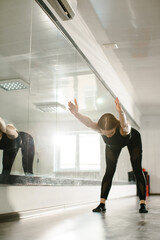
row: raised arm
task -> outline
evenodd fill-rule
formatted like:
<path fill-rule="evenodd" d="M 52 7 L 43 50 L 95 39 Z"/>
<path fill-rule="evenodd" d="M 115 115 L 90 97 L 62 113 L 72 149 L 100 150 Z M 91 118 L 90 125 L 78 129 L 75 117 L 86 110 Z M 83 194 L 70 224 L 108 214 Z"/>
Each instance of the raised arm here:
<path fill-rule="evenodd" d="M 131 127 L 127 120 L 125 113 L 122 108 L 119 102 L 118 96 L 115 100 L 116 108 L 117 112 L 118 110 L 119 116 L 120 124 L 124 134 L 126 135 L 130 133 Z"/>
<path fill-rule="evenodd" d="M 86 126 L 96 131 L 100 132 L 100 130 L 97 124 L 98 123 L 93 122 L 89 117 L 83 115 L 78 112 L 78 105 L 76 99 L 74 99 L 74 104 L 70 101 L 69 103 L 68 101 L 68 106 L 71 113 L 81 122 Z"/>
<path fill-rule="evenodd" d="M 6 131 L 6 125 L 3 119 L 1 117 L 0 120 L 0 131 L 5 133 Z"/>

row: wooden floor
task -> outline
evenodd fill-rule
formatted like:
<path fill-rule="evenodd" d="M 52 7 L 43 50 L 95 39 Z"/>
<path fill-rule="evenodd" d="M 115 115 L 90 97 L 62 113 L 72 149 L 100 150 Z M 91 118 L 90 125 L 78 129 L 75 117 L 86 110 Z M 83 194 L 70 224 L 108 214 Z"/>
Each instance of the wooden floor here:
<path fill-rule="evenodd" d="M 107 210 L 105 214 L 96 213 L 92 213 L 92 209 L 95 205 L 90 205 L 70 208 L 70 209 L 57 210 L 51 215 L 22 219 L 15 221 L 0 223 L 0 240 L 18 240 L 16 239 L 25 240 L 104 240 L 108 239 L 129 240 L 133 239 L 158 240 L 160 239 L 160 196 L 152 196 L 147 199 L 149 214 L 139 214 L 138 209 L 138 201 L 137 197 L 117 199 L 118 200 L 109 200 L 107 204 Z"/>

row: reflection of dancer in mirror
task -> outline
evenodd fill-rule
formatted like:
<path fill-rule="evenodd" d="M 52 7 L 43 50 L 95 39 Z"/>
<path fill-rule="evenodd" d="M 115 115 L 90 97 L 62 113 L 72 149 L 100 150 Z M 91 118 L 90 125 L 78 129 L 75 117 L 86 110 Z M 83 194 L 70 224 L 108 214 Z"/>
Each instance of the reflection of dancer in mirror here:
<path fill-rule="evenodd" d="M 106 171 L 102 181 L 101 190 L 101 196 L 100 203 L 97 208 L 93 209 L 93 212 L 105 212 L 106 210 L 105 206 L 105 202 L 108 196 L 112 183 L 112 179 L 114 175 L 116 168 L 118 158 L 121 151 L 123 147 L 127 146 L 130 156 L 131 163 L 136 179 L 137 187 L 139 195 L 140 201 L 140 206 L 139 213 L 147 213 L 146 206 L 146 183 L 142 169 L 141 165 L 142 159 L 142 146 L 140 133 L 136 129 L 132 128 L 127 121 L 125 114 L 119 102 L 117 97 L 115 101 L 116 109 L 119 114 L 119 121 L 113 114 L 107 113 L 101 116 L 97 123 L 92 121 L 91 119 L 83 115 L 78 112 L 78 104 L 75 98 L 74 103 L 70 102 L 68 104 L 70 112 L 80 121 L 85 125 L 90 128 L 100 133 L 106 145 L 105 155 L 106 157 Z"/>
<path fill-rule="evenodd" d="M 3 160 L 2 158 L 3 165 L 2 174 L 10 174 L 12 166 L 18 152 L 19 148 L 21 148 L 22 156 L 22 163 L 24 171 L 25 174 L 28 175 L 33 174 L 33 170 L 32 170 L 34 155 L 35 150 L 34 143 L 33 139 L 31 135 L 25 132 L 18 132 L 16 128 L 11 124 L 6 125 L 3 119 L 1 117 L 0 119 L 0 149 L 3 150 Z"/>

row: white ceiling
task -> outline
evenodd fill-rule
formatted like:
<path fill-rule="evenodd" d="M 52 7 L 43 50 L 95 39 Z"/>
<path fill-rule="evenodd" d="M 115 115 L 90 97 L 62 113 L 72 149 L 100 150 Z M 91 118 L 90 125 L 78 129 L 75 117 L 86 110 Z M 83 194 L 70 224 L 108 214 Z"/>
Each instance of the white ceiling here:
<path fill-rule="evenodd" d="M 36 114 L 34 103 L 40 101 L 56 101 L 53 97 L 57 82 L 52 80 L 60 76 L 62 72 L 69 77 L 84 74 L 91 73 L 88 67 L 81 58 L 73 49 L 61 35 L 38 5 L 32 0 L 14 0 L 14 5 L 12 0 L 0 0 L 0 80 L 19 77 L 26 81 L 32 79 L 30 93 L 27 92 L 7 93 L 0 89 L 1 102 L 0 100 L 1 115 L 11 119 L 16 119 L 20 121 L 28 118 L 28 96 L 31 95 L 33 104 L 29 105 Z M 85 21 L 110 62 L 134 99 L 142 114 L 160 114 L 160 82 L 159 78 L 160 74 L 160 0 L 77 0 L 77 7 L 81 15 Z M 62 77 L 59 83 L 59 96 L 64 105 L 67 101 L 71 87 L 76 92 L 76 88 L 74 79 L 67 80 Z M 106 49 L 102 45 L 110 42 L 117 43 L 119 48 L 114 50 Z M 42 118 L 42 114 L 38 113 L 37 119 Z M 85 95 L 86 99 L 89 99 L 88 91 Z M 61 64 L 62 69 L 57 69 Z M 97 97 L 97 91 L 93 97 Z M 61 87 L 65 88 L 64 93 Z"/>
<path fill-rule="evenodd" d="M 160 114 L 160 0 L 91 0 L 87 1 L 83 0 L 77 0 L 78 8 L 82 16 L 85 20 L 88 26 L 94 35 L 98 43 L 102 48 L 110 62 L 128 89 L 132 93 L 139 108 L 142 114 Z M 119 48 L 114 50 L 106 49 L 103 48 L 103 44 L 107 43 L 117 43 Z"/>

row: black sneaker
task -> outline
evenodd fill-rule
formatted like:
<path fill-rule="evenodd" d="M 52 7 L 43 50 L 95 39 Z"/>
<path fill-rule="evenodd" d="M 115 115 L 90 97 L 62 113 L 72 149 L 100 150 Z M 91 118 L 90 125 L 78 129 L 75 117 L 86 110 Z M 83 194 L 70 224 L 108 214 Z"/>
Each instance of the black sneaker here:
<path fill-rule="evenodd" d="M 140 213 L 148 213 L 148 209 L 147 211 L 145 204 L 140 204 L 139 214 Z"/>
<path fill-rule="evenodd" d="M 96 212 L 105 212 L 106 211 L 105 204 L 101 203 L 96 207 L 96 208 L 91 211 Z"/>
<path fill-rule="evenodd" d="M 141 209 L 140 207 L 139 212 L 140 213 L 148 213 L 148 210 L 146 209 Z"/>

